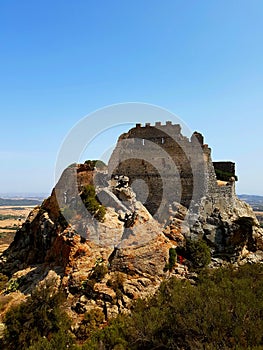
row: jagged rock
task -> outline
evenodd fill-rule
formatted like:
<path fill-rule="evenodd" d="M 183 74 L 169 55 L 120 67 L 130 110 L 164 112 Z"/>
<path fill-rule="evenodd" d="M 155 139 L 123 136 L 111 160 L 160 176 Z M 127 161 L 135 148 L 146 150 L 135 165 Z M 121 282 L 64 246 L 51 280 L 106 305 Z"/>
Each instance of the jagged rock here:
<path fill-rule="evenodd" d="M 137 274 L 141 277 L 149 278 L 150 276 L 154 276 L 156 278 L 165 276 L 163 271 L 166 261 L 168 261 L 168 253 L 169 249 L 172 245 L 165 237 L 162 233 L 160 233 L 154 237 L 149 241 L 139 245 L 140 241 L 138 242 L 138 246 L 133 245 L 129 246 L 126 243 L 124 248 L 121 247 L 117 249 L 114 257 L 111 262 L 111 267 L 113 270 L 122 271 L 132 275 Z M 151 230 L 149 234 L 152 234 Z"/>
<path fill-rule="evenodd" d="M 94 286 L 94 290 L 99 293 L 102 297 L 102 298 L 110 300 L 112 302 L 116 297 L 116 293 L 104 283 L 96 283 Z"/>
<path fill-rule="evenodd" d="M 129 211 L 125 205 L 124 206 L 120 199 L 116 198 L 118 197 L 108 189 L 107 188 L 102 190 L 98 193 L 98 198 L 100 199 L 101 203 L 107 207 L 111 207 L 118 211 L 121 210 L 125 212 Z"/>
<path fill-rule="evenodd" d="M 125 203 L 126 202 L 134 202 L 136 197 L 135 193 L 134 193 L 130 187 L 125 187 L 117 188 L 119 187 L 115 188 L 114 187 L 113 191 L 120 200 Z"/>
<path fill-rule="evenodd" d="M 184 221 L 188 212 L 188 209 L 179 203 L 175 202 L 174 202 L 169 205 L 169 214 L 170 214 L 172 219 L 180 219 L 178 220 Z"/>
<path fill-rule="evenodd" d="M 144 297 L 155 292 L 163 279 L 173 276 L 192 279 L 194 284 L 196 276 L 189 274 L 186 265 L 176 264 L 167 274 L 163 270 L 169 260 L 169 249 L 178 245 L 183 246 L 188 238 L 205 240 L 211 249 L 212 257 L 210 267 L 222 266 L 230 261 L 238 265 L 263 261 L 263 232 L 251 208 L 236 198 L 233 180 L 218 183 L 207 145 L 203 145 L 202 136 L 197 133 L 198 145 L 194 139 L 189 140 L 181 135 L 179 128 L 168 124 L 166 130 L 175 129 L 177 142 L 186 145 L 186 150 L 202 150 L 201 158 L 196 159 L 202 163 L 205 158 L 205 188 L 208 192 L 190 205 L 192 183 L 191 170 L 199 171 L 198 162 L 193 164 L 194 170 L 189 167 L 189 159 L 180 153 L 180 167 L 186 167 L 182 173 L 183 200 L 177 204 L 178 196 L 173 196 L 179 187 L 175 185 L 174 178 L 179 179 L 169 167 L 167 184 L 168 190 L 163 204 L 159 188 L 161 184 L 152 165 L 143 161 L 143 151 L 141 144 L 131 143 L 138 148 L 142 156 L 135 164 L 123 163 L 121 169 L 131 173 L 133 180 L 140 170 L 142 177 L 151 187 L 145 205 L 140 202 L 129 185 L 129 179 L 123 171 L 117 178 L 108 181 L 106 170 L 100 172 L 88 164 L 72 166 L 65 170 L 50 197 L 45 200 L 40 207 L 34 208 L 23 225 L 17 232 L 14 241 L 0 258 L 1 271 L 10 277 L 23 280 L 22 293 L 30 293 L 34 286 L 42 287 L 53 279 L 57 290 L 61 285 L 67 293 L 67 310 L 75 321 L 74 332 L 83 318 L 83 314 L 95 308 L 99 308 L 103 312 L 106 319 L 114 316 L 120 312 L 128 312 L 133 299 Z M 89 185 L 96 186 L 96 194 L 99 201 L 106 206 L 105 220 L 97 221 L 85 208 L 80 197 L 83 187 Z M 138 128 L 120 138 L 128 138 L 134 133 L 139 133 L 147 139 L 147 128 Z M 157 165 L 162 168 L 169 165 L 162 152 L 155 160 Z M 160 139 L 159 128 L 155 136 L 160 145 L 177 148 L 174 143 Z M 118 143 L 112 162 L 117 160 L 121 145 Z M 204 184 L 198 181 L 201 189 Z M 120 280 L 113 282 L 119 276 Z M 62 216 L 63 212 L 68 221 Z"/>
<path fill-rule="evenodd" d="M 118 309 L 117 305 L 113 305 L 110 303 L 106 303 L 107 310 L 107 314 L 108 318 L 112 318 L 116 317 L 119 313 L 119 309 Z"/>

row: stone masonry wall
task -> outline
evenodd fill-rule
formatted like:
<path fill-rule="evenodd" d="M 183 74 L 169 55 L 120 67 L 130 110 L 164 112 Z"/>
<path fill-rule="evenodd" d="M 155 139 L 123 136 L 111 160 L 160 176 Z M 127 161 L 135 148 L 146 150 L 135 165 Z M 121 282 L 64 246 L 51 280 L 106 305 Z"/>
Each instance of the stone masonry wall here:
<path fill-rule="evenodd" d="M 165 210 L 168 204 L 177 201 L 188 208 L 193 202 L 200 202 L 203 197 L 209 197 L 214 198 L 215 202 L 220 198 L 228 202 L 232 201 L 233 196 L 235 196 L 233 183 L 223 186 L 218 186 L 215 172 L 211 157 L 211 150 L 204 142 L 203 136 L 199 133 L 195 132 L 190 139 L 182 135 L 180 125 L 167 122 L 163 126 L 159 121 L 153 126 L 148 123 L 144 126 L 140 124 L 120 136 L 118 142 L 109 162 L 109 173 L 111 176 L 118 175 L 127 175 L 130 179 L 130 184 L 136 193 L 138 199 L 142 201 L 149 211 L 159 217 Z"/>

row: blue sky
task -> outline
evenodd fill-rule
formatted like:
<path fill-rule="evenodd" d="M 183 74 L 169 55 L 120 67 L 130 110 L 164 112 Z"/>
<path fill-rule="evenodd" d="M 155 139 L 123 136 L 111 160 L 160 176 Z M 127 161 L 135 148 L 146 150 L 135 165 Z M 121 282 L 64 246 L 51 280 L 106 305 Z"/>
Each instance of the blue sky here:
<path fill-rule="evenodd" d="M 222 0 L 193 1 L 171 0 L 161 1 L 151 0 L 57 1 L 0 0 L 0 74 L 1 118 L 0 159 L 1 163 L 0 182 L 0 192 L 49 192 L 54 184 L 54 169 L 59 148 L 68 132 L 81 118 L 99 108 L 121 102 L 143 102 L 161 106 L 176 114 L 193 130 L 201 131 L 213 151 L 213 160 L 232 160 L 236 162 L 239 179 L 237 186 L 238 193 L 263 194 L 262 179 L 263 168 L 262 155 L 263 104 L 263 2 L 259 0 L 244 1 Z"/>

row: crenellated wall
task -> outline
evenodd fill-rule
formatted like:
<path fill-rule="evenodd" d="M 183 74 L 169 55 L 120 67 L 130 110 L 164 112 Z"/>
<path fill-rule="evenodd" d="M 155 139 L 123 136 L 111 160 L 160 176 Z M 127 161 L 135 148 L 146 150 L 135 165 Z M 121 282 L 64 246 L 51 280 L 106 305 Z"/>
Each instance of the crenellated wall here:
<path fill-rule="evenodd" d="M 111 176 L 124 174 L 130 178 L 130 182 L 136 193 L 138 199 L 143 201 L 148 210 L 153 214 L 159 213 L 170 203 L 177 201 L 189 208 L 192 202 L 200 202 L 203 197 L 214 198 L 215 203 L 219 199 L 230 203 L 235 196 L 234 183 L 231 182 L 218 185 L 214 167 L 211 158 L 211 149 L 205 144 L 203 135 L 195 131 L 190 139 L 182 134 L 180 125 L 167 121 L 164 125 L 157 121 L 154 126 L 147 122 L 143 127 L 140 123 L 120 136 L 109 162 L 109 173 Z M 145 185 L 148 189 L 147 197 L 145 200 Z"/>

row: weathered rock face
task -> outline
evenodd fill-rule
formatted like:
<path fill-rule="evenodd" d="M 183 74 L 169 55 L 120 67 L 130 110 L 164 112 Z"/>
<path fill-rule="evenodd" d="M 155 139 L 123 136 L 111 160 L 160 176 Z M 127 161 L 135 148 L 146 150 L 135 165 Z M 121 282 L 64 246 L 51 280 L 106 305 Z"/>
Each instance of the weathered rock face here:
<path fill-rule="evenodd" d="M 255 252 L 262 247 L 262 231 L 251 208 L 236 197 L 235 190 L 235 182 L 237 178 L 235 174 L 235 164 L 231 162 L 212 162 L 211 151 L 208 145 L 204 144 L 204 137 L 199 133 L 195 132 L 190 139 L 182 135 L 180 125 L 173 125 L 168 121 L 165 126 L 158 122 L 154 126 L 148 123 L 144 126 L 138 125 L 120 136 L 116 147 L 109 161 L 109 173 L 116 176 L 121 173 L 130 177 L 130 184 L 134 189 L 138 197 L 142 197 L 144 191 L 143 184 L 147 183 L 148 195 L 144 201 L 145 205 L 158 221 L 165 224 L 164 232 L 167 238 L 177 244 L 183 244 L 186 237 L 193 239 L 204 239 L 210 247 L 213 256 L 235 261 L 243 257 L 246 251 Z"/>
<path fill-rule="evenodd" d="M 199 147 L 193 139 L 190 143 L 179 132 L 178 141 L 190 148 L 204 149 L 203 155 L 207 162 L 204 171 L 209 180 L 205 184 L 207 191 L 205 196 L 187 207 L 176 202 L 172 191 L 167 195 L 165 204 L 157 200 L 159 195 L 158 180 L 151 182 L 152 192 L 146 200 L 146 206 L 139 201 L 140 193 L 135 194 L 130 185 L 130 179 L 125 174 L 117 174 L 110 180 L 105 169 L 97 170 L 87 165 L 73 165 L 65 170 L 50 197 L 32 211 L 23 225 L 17 232 L 13 242 L 0 258 L 1 271 L 11 277 L 21 282 L 19 289 L 24 293 L 30 293 L 33 287 L 53 274 L 56 278 L 56 284 L 60 284 L 68 293 L 68 309 L 77 324 L 81 323 L 84 313 L 94 308 L 100 309 L 106 319 L 128 309 L 134 299 L 154 293 L 163 279 L 171 275 L 186 278 L 188 272 L 187 267 L 178 262 L 170 272 L 163 272 L 169 260 L 169 249 L 178 246 L 184 246 L 187 238 L 205 240 L 210 248 L 212 256 L 212 267 L 231 261 L 240 264 L 249 261 L 254 262 L 263 261 L 263 233 L 251 208 L 235 196 L 233 181 L 217 183 L 209 149 L 203 143 L 202 134 L 195 134 Z M 96 197 L 107 209 L 103 220 L 95 220 L 94 198 L 89 203 L 91 214 L 87 210 L 82 199 L 83 190 L 88 186 L 90 191 L 96 189 Z M 189 161 L 181 154 L 188 165 L 184 173 L 182 158 L 179 163 L 183 178 L 183 192 L 191 189 L 193 178 L 188 179 Z M 158 222 L 148 210 L 153 202 L 160 203 L 161 212 L 165 213 Z M 134 165 L 130 170 L 135 179 L 136 172 L 145 170 L 146 162 L 137 169 Z M 156 161 L 161 167 L 163 161 L 160 156 Z M 166 146 L 172 147 L 173 143 L 166 139 Z M 137 190 L 144 184 L 137 182 Z M 185 198 L 188 205 L 190 196 Z M 143 172 L 143 180 L 148 175 Z M 167 188 L 174 186 L 172 181 Z"/>
<path fill-rule="evenodd" d="M 106 187 L 100 186 L 96 187 L 98 198 L 108 203 L 103 223 L 93 219 L 87 213 L 83 214 L 82 209 L 78 212 L 76 208 L 83 186 L 92 185 L 97 174 L 95 170 L 85 170 L 86 174 L 77 171 L 80 167 L 66 169 L 59 182 L 58 187 L 41 206 L 34 209 L 23 226 L 17 233 L 13 242 L 1 257 L 1 271 L 18 280 L 24 282 L 18 287 L 21 291 L 29 293 L 35 285 L 48 277 L 48 270 L 56 271 L 61 284 L 68 292 L 68 301 L 71 315 L 77 322 L 81 322 L 84 313 L 95 307 L 100 309 L 104 314 L 106 318 L 128 309 L 133 299 L 144 296 L 155 291 L 165 276 L 164 267 L 169 257 L 169 250 L 174 244 L 162 233 L 162 227 L 136 198 L 134 193 L 129 187 L 109 182 Z M 68 224 L 61 213 L 65 210 L 72 215 Z M 65 207 L 58 206 L 56 193 L 61 196 L 61 202 Z M 78 197 L 71 187 L 77 183 Z M 76 172 L 80 179 L 73 179 Z"/>
<path fill-rule="evenodd" d="M 236 197 L 233 205 L 227 211 L 224 201 L 221 208 L 219 201 L 214 201 L 215 205 L 211 204 L 212 199 L 204 198 L 198 212 L 188 217 L 186 208 L 177 203 L 173 203 L 170 207 L 170 217 L 164 230 L 164 234 L 171 240 L 175 241 L 177 245 L 184 245 L 186 238 L 194 240 L 201 239 L 205 240 L 211 251 L 212 261 L 212 265 L 220 265 L 225 262 L 237 263 L 239 264 L 251 261 L 262 261 L 262 255 L 263 232 L 251 207 L 246 203 L 241 201 Z"/>

